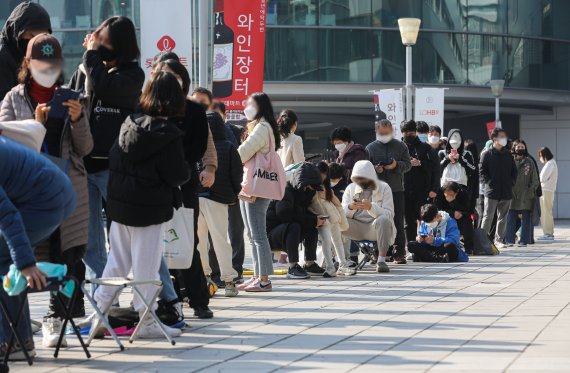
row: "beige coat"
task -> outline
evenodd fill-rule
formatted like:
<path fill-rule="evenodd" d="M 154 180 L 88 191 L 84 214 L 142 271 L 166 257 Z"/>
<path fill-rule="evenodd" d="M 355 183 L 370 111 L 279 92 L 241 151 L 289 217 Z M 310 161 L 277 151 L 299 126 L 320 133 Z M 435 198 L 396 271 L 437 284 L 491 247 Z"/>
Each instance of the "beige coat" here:
<path fill-rule="evenodd" d="M 60 227 L 61 241 L 61 250 L 64 251 L 79 246 L 87 244 L 88 236 L 88 217 L 89 209 L 87 183 L 87 174 L 83 162 L 83 157 L 89 154 L 93 147 L 93 142 L 86 111 L 77 123 L 67 122 L 63 129 L 61 154 L 63 159 L 69 160 L 68 174 L 77 194 L 77 208 Z M 34 111 L 24 85 L 20 84 L 7 93 L 0 109 L 0 121 L 12 121 L 30 119 L 34 119 Z"/>
<path fill-rule="evenodd" d="M 248 125 L 249 134 L 246 140 L 240 145 L 238 149 L 241 159 L 244 164 L 252 158 L 256 153 L 260 152 L 266 155 L 269 151 L 270 142 L 272 142 L 273 132 L 271 125 L 266 120 L 262 120 L 259 122 L 253 122 Z"/>
<path fill-rule="evenodd" d="M 301 137 L 292 133 L 287 137 L 281 137 L 281 148 L 277 152 L 281 160 L 282 164 L 284 168 L 290 165 L 305 161 L 305 156 L 303 146 L 303 142 Z"/>
<path fill-rule="evenodd" d="M 309 211 L 314 214 L 319 215 L 328 215 L 329 217 L 325 224 L 339 224 L 340 231 L 346 231 L 348 228 L 348 222 L 345 214 L 342 205 L 336 207 L 331 201 L 327 201 L 325 195 L 325 191 L 316 193 L 309 207 Z"/>

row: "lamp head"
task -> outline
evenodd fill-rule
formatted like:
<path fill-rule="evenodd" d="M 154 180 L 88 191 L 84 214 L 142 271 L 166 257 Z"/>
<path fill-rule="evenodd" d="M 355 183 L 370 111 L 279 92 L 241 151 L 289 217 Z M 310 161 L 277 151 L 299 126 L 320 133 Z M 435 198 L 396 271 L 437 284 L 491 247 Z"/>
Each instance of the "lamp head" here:
<path fill-rule="evenodd" d="M 421 20 L 417 18 L 399 18 L 398 21 L 402 42 L 404 45 L 408 46 L 415 45 L 417 40 L 418 35 L 421 22 Z"/>
<path fill-rule="evenodd" d="M 502 95 L 505 81 L 502 79 L 498 79 L 494 80 L 491 80 L 490 83 L 491 88 L 493 96 L 495 97 L 499 97 Z"/>

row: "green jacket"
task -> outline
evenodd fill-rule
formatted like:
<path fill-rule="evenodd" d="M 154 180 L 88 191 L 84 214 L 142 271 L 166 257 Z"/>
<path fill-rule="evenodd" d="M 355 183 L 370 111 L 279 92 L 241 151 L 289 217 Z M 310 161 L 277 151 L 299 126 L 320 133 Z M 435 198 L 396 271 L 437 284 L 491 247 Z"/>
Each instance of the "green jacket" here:
<path fill-rule="evenodd" d="M 518 171 L 518 175 L 513 190 L 513 197 L 511 201 L 510 208 L 512 210 L 532 210 L 533 206 L 533 201 L 535 197 L 537 188 L 539 184 L 539 179 L 534 165 L 531 159 L 526 157 L 520 160 L 515 158 L 515 163 Z"/>

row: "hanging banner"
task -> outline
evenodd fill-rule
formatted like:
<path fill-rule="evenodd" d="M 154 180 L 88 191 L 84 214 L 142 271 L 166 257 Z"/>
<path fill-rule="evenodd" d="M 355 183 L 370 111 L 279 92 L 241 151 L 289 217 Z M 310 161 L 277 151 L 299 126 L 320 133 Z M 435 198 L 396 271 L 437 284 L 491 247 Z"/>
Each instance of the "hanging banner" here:
<path fill-rule="evenodd" d="M 154 58 L 157 54 L 163 51 L 171 51 L 176 53 L 179 57 L 182 64 L 190 71 L 192 58 L 192 36 L 191 13 L 191 1 L 187 0 L 168 0 L 168 6 L 165 6 L 165 2 L 161 0 L 140 0 L 141 63 L 147 79 L 150 77 L 151 66 Z"/>
<path fill-rule="evenodd" d="M 233 121 L 246 120 L 243 112 L 245 101 L 250 94 L 263 90 L 264 57 L 266 18 L 266 0 L 261 0 L 216 0 L 214 38 L 213 71 L 213 96 L 226 104 L 227 119 Z"/>
<path fill-rule="evenodd" d="M 403 104 L 402 89 L 386 89 L 374 92 L 375 112 L 380 112 L 384 113 L 386 118 L 391 122 L 394 130 L 394 138 L 399 139 L 402 137 L 400 127 L 401 122 L 404 121 L 404 115 Z"/>
<path fill-rule="evenodd" d="M 430 125 L 438 125 L 444 131 L 444 88 L 417 88 L 415 91 L 415 104 L 414 117 L 415 121 L 423 121 Z"/>

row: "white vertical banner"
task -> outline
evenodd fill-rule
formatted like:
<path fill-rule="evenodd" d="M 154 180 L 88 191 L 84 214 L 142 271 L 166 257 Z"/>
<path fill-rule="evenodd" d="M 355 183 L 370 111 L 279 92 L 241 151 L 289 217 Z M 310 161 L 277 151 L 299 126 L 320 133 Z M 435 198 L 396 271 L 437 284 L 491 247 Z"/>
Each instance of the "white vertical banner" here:
<path fill-rule="evenodd" d="M 191 0 L 170 0 L 166 2 L 162 0 L 140 0 L 141 60 L 142 67 L 145 72 L 147 80 L 149 78 L 153 59 L 157 53 L 168 50 L 176 53 L 179 57 L 181 62 L 190 72 L 192 60 L 192 47 Z"/>
<path fill-rule="evenodd" d="M 402 137 L 400 127 L 401 122 L 404 121 L 403 94 L 403 89 L 384 89 L 386 90 L 381 90 L 374 93 L 377 97 L 379 110 L 386 114 L 386 118 L 391 122 L 394 129 L 394 138 L 399 139 Z"/>
<path fill-rule="evenodd" d="M 438 125 L 443 131 L 444 127 L 444 96 L 445 88 L 417 88 L 415 91 L 415 108 L 414 117 L 415 121 L 424 121 L 429 125 Z"/>

